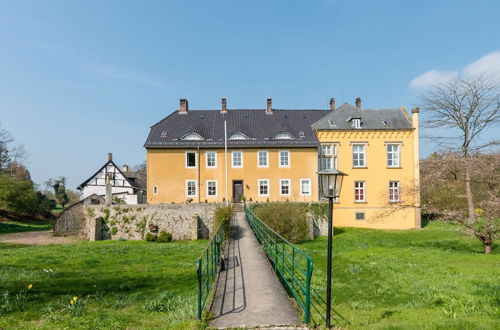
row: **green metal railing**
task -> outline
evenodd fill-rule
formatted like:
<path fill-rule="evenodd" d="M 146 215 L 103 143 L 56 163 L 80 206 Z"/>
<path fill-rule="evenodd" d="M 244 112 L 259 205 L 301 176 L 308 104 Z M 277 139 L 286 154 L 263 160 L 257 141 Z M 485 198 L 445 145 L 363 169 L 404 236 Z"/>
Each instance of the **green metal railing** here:
<path fill-rule="evenodd" d="M 213 284 L 218 273 L 221 262 L 221 258 L 224 240 L 223 226 L 219 226 L 215 233 L 202 253 L 197 262 L 198 290 L 198 306 L 197 317 L 201 320 L 203 311 L 205 307 L 212 288 Z"/>
<path fill-rule="evenodd" d="M 276 273 L 284 285 L 286 290 L 293 296 L 296 302 L 303 311 L 304 315 L 304 322 L 309 322 L 311 315 L 311 281 L 313 270 L 313 260 L 300 249 L 288 241 L 255 216 L 252 211 L 245 207 L 246 218 L 261 244 L 264 251 L 271 262 Z"/>

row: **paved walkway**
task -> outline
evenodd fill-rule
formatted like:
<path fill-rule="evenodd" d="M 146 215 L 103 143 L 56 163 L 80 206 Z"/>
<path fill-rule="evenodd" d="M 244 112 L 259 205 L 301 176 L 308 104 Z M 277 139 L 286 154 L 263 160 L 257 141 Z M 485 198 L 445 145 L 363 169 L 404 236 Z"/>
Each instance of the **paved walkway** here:
<path fill-rule="evenodd" d="M 21 244 L 38 245 L 58 244 L 65 243 L 69 243 L 77 241 L 77 239 L 72 237 L 53 237 L 50 230 L 43 231 L 36 231 L 2 234 L 0 236 L 0 242 L 5 243 Z"/>
<path fill-rule="evenodd" d="M 215 317 L 211 322 L 209 326 L 222 328 L 229 327 L 244 327 L 297 325 L 301 323 L 284 289 L 271 268 L 269 263 L 256 238 L 245 218 L 244 212 L 237 205 L 235 209 L 232 222 L 233 226 L 233 235 L 226 245 L 225 254 L 225 270 L 220 272 L 216 293 L 211 311 Z"/>

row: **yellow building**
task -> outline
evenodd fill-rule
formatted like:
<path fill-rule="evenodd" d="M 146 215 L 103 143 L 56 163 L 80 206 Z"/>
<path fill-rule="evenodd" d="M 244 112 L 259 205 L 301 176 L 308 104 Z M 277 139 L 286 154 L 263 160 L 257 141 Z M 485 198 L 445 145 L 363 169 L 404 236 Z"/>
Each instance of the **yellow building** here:
<path fill-rule="evenodd" d="M 330 110 L 277 110 L 272 108 L 272 100 L 268 99 L 266 109 L 227 109 L 226 100 L 222 99 L 221 110 L 189 110 L 187 100 L 181 99 L 180 108 L 152 127 L 145 145 L 147 149 L 148 203 L 222 202 L 226 200 L 314 202 L 319 200 L 317 170 L 328 168 L 336 168 L 348 174 L 344 182 L 340 200 L 335 204 L 334 215 L 335 225 L 391 229 L 420 228 L 420 219 L 418 193 L 418 110 L 413 111 L 413 119 L 402 109 L 367 110 L 361 108 L 361 101 L 357 99 L 356 106 L 345 104 L 336 109 L 334 99 L 330 103 Z"/>

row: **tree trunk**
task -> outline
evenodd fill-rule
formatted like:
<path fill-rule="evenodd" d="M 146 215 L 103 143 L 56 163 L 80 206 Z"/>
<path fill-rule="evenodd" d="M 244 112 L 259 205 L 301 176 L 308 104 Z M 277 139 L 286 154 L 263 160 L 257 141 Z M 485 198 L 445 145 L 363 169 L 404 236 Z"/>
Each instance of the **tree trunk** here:
<path fill-rule="evenodd" d="M 492 252 L 492 243 L 490 242 L 483 242 L 484 248 L 484 254 L 491 254 Z"/>
<path fill-rule="evenodd" d="M 466 196 L 468 208 L 469 220 L 470 223 L 473 223 L 475 219 L 474 208 L 472 193 L 471 188 L 471 180 L 468 159 L 465 159 L 465 180 Z"/>

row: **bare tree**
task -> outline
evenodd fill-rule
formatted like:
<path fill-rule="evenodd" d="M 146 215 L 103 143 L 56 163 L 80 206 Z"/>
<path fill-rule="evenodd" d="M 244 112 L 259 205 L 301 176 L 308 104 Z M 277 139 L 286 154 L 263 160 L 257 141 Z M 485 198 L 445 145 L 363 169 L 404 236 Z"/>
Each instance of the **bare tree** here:
<path fill-rule="evenodd" d="M 448 147 L 448 151 L 455 151 L 459 153 L 464 172 L 463 181 L 463 187 L 465 191 L 465 195 L 467 214 L 467 221 L 462 224 L 471 225 L 478 221 L 478 216 L 475 212 L 474 198 L 471 186 L 471 167 L 473 163 L 471 159 L 471 154 L 499 144 L 499 140 L 482 140 L 484 132 L 500 123 L 500 82 L 498 77 L 483 74 L 474 76 L 459 77 L 436 85 L 428 90 L 422 97 L 422 106 L 425 112 L 426 122 L 425 127 L 433 129 L 448 129 L 454 136 L 433 136 L 435 140 Z"/>
<path fill-rule="evenodd" d="M 11 176 L 13 172 L 8 169 L 16 166 L 22 166 L 24 161 L 26 157 L 26 153 L 23 145 L 15 145 L 14 140 L 10 133 L 1 127 L 0 123 L 0 173 L 5 172 Z"/>

